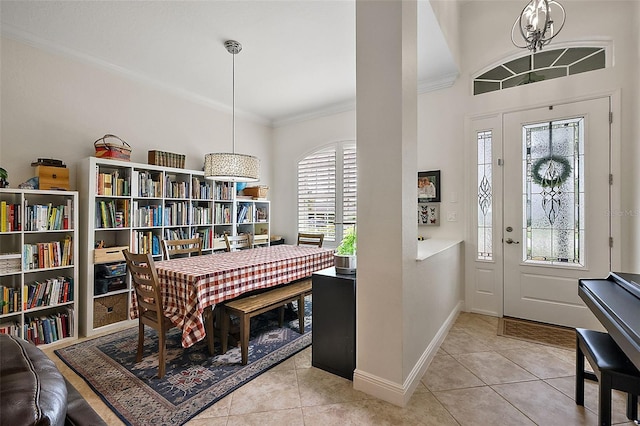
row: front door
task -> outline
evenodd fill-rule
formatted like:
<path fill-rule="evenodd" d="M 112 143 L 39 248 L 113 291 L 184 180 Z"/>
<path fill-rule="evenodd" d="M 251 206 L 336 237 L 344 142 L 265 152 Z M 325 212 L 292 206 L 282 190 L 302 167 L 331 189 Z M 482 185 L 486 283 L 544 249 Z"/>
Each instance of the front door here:
<path fill-rule="evenodd" d="M 602 278 L 607 276 L 610 266 L 610 222 L 608 213 L 610 205 L 610 137 L 609 122 L 610 100 L 606 97 L 597 99 L 504 114 L 503 132 L 504 180 L 502 247 L 504 259 L 504 315 L 573 327 L 597 327 L 598 322 L 577 295 L 578 278 Z"/>

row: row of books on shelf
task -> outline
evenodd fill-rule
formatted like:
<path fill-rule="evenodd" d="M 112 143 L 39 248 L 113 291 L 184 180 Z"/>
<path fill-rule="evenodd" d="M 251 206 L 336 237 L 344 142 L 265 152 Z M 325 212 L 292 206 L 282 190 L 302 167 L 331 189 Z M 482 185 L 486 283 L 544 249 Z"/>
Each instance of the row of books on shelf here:
<path fill-rule="evenodd" d="M 25 200 L 24 217 L 24 231 L 31 231 L 64 230 L 73 228 L 72 219 L 72 200 L 68 199 L 66 204 L 54 205 L 51 203 L 46 204 L 28 205 Z"/>
<path fill-rule="evenodd" d="M 119 169 L 108 173 L 100 173 L 99 166 L 96 166 L 96 179 L 97 185 L 96 192 L 98 195 L 113 196 L 130 196 L 130 190 L 128 176 L 124 175 Z"/>
<path fill-rule="evenodd" d="M 73 250 L 72 237 L 68 234 L 63 241 L 57 241 L 28 244 L 23 245 L 23 269 L 27 270 L 58 267 L 63 266 L 68 266 L 73 264 Z"/>
<path fill-rule="evenodd" d="M 22 300 L 22 296 L 19 288 L 8 287 L 0 284 L 0 306 L 1 308 L 0 313 L 4 314 L 8 314 L 21 311 L 20 310 Z"/>
<path fill-rule="evenodd" d="M 160 173 L 155 173 L 155 181 L 154 176 L 151 172 L 133 170 L 131 180 L 132 194 L 135 196 L 157 198 L 162 198 L 163 190 L 163 183 L 160 177 Z"/>
<path fill-rule="evenodd" d="M 212 187 L 210 183 L 203 181 L 198 177 L 192 177 L 192 183 L 191 198 L 195 199 L 199 199 L 208 200 L 212 198 Z"/>
<path fill-rule="evenodd" d="M 235 187 L 233 183 L 229 182 L 221 182 L 216 186 L 215 199 L 218 200 L 233 200 L 235 193 Z"/>
<path fill-rule="evenodd" d="M 0 232 L 5 232 L 22 231 L 22 204 L 16 204 L 8 203 L 5 201 L 0 201 Z"/>
<path fill-rule="evenodd" d="M 0 333 L 21 337 L 37 345 L 52 343 L 61 339 L 73 336 L 74 325 L 73 320 L 73 307 L 65 307 L 63 311 L 48 315 L 31 318 L 25 318 L 25 322 L 23 327 L 17 322 L 8 322 L 0 323 Z"/>
<path fill-rule="evenodd" d="M 230 204 L 216 204 L 214 211 L 214 224 L 227 224 L 231 223 L 231 216 L 232 208 Z"/>
<path fill-rule="evenodd" d="M 150 253 L 153 255 L 161 255 L 160 240 L 160 236 L 152 233 L 151 231 L 133 231 L 133 237 L 131 243 L 131 251 L 134 253 Z"/>
<path fill-rule="evenodd" d="M 60 304 L 69 302 L 74 300 L 73 287 L 73 278 L 60 276 L 55 278 L 50 278 L 46 280 L 35 282 L 24 286 L 23 293 L 23 298 L 27 297 L 24 303 L 24 310 L 44 306 L 54 306 Z"/>
<path fill-rule="evenodd" d="M 163 226 L 163 207 L 160 205 L 148 205 L 139 207 L 137 201 L 133 201 L 133 218 L 132 222 L 134 227 L 142 227 Z"/>
<path fill-rule="evenodd" d="M 119 199 L 117 200 L 101 200 L 96 202 L 96 222 L 95 224 L 97 228 L 117 228 L 128 227 L 130 226 L 129 219 L 129 209 L 130 201 L 127 199 Z"/>
<path fill-rule="evenodd" d="M 238 209 L 237 218 L 237 223 L 253 222 L 253 205 L 249 204 L 241 204 Z"/>
<path fill-rule="evenodd" d="M 189 183 L 184 181 L 173 181 L 171 176 L 167 175 L 165 185 L 165 198 L 188 198 L 189 190 Z"/>
<path fill-rule="evenodd" d="M 49 315 L 31 318 L 25 318 L 24 331 L 24 339 L 32 342 L 37 345 L 53 343 L 61 339 L 73 336 L 74 327 L 73 318 L 73 308 L 67 307 L 64 311 Z"/>

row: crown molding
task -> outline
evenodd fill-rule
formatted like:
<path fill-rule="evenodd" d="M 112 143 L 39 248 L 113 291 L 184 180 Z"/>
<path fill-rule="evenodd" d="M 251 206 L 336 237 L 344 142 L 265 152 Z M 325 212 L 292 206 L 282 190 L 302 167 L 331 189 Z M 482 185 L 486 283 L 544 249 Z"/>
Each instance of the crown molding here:
<path fill-rule="evenodd" d="M 344 102 L 323 107 L 300 114 L 293 115 L 272 121 L 272 127 L 277 128 L 309 120 L 323 117 L 349 111 L 355 110 L 356 106 L 355 100 L 350 100 Z M 418 83 L 418 94 L 422 94 L 451 87 L 455 82 L 459 75 L 457 72 L 445 75 L 437 79 L 424 80 Z"/>
<path fill-rule="evenodd" d="M 104 60 L 87 53 L 65 47 L 4 23 L 1 30 L 2 36 L 50 53 L 72 59 L 82 63 L 91 65 L 104 70 L 169 93 L 175 96 L 216 110 L 225 113 L 232 114 L 234 110 L 229 106 L 224 104 L 190 91 L 185 90 L 149 77 L 143 73 L 131 70 Z M 266 126 L 272 126 L 271 120 L 236 108 L 235 112 L 236 116 Z"/>
<path fill-rule="evenodd" d="M 450 73 L 435 79 L 428 79 L 418 82 L 418 94 L 422 94 L 439 90 L 451 87 L 459 76 L 458 72 Z"/>

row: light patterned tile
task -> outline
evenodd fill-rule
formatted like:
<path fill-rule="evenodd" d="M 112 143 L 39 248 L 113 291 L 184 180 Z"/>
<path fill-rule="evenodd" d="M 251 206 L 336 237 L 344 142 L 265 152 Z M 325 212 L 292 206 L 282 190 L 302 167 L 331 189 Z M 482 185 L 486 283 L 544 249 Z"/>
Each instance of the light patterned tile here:
<path fill-rule="evenodd" d="M 455 355 L 453 357 L 468 369 L 485 383 L 491 384 L 505 383 L 532 380 L 537 378 L 503 356 L 495 352 L 479 352 L 475 353 Z"/>
<path fill-rule="evenodd" d="M 304 426 L 302 411 L 299 407 L 294 409 L 276 410 L 233 416 L 229 416 L 226 425 L 229 426 Z"/>
<path fill-rule="evenodd" d="M 232 393 L 232 400 L 229 415 L 241 415 L 251 413 L 296 408 L 300 407 L 300 399 L 297 382 L 296 370 L 286 370 L 284 371 L 268 371 L 259 376 Z"/>
<path fill-rule="evenodd" d="M 441 346 L 442 349 L 451 355 L 487 351 L 491 349 L 483 343 L 482 339 L 474 337 L 463 330 L 457 329 L 452 329 L 448 334 Z"/>
<path fill-rule="evenodd" d="M 543 381 L 533 381 L 498 385 L 491 386 L 493 389 L 538 425 L 597 425 L 597 417 L 593 412 L 575 404 L 573 400 Z"/>
<path fill-rule="evenodd" d="M 435 357 L 421 381 L 429 390 L 434 391 L 456 389 L 486 385 L 482 381 L 454 358 L 449 355 Z"/>
<path fill-rule="evenodd" d="M 629 422 L 626 416 L 626 412 L 627 394 L 616 390 L 612 391 L 612 403 L 611 418 L 613 424 L 625 424 Z M 575 402 L 575 376 L 571 377 L 564 377 L 544 380 L 550 385 L 557 389 L 570 398 Z M 585 384 L 584 406 L 591 411 L 596 414 L 598 413 L 598 404 L 599 392 L 597 383 L 586 379 Z"/>
<path fill-rule="evenodd" d="M 501 351 L 497 352 L 499 353 L 539 378 L 550 378 L 567 376 L 571 376 L 575 374 L 575 364 L 568 363 L 564 360 L 557 357 L 547 346 L 540 345 L 536 348 L 528 349 L 520 349 Z"/>
<path fill-rule="evenodd" d="M 345 403 L 307 407 L 303 408 L 305 426 L 328 426 L 359 425 L 365 426 L 390 425 L 453 426 L 457 425 L 454 419 L 430 393 L 421 393 L 412 397 L 406 407 L 400 407 L 375 399 Z"/>
<path fill-rule="evenodd" d="M 353 382 L 341 377 L 316 368 L 305 369 L 297 370 L 298 383 L 300 396 L 300 402 L 303 407 L 318 405 L 322 405 L 368 399 L 372 399 L 371 396 L 359 391 L 353 389 Z"/>
<path fill-rule="evenodd" d="M 451 414 L 457 422 L 464 426 L 493 425 L 536 425 L 488 386 L 481 387 L 454 390 L 434 392 L 435 396 Z"/>

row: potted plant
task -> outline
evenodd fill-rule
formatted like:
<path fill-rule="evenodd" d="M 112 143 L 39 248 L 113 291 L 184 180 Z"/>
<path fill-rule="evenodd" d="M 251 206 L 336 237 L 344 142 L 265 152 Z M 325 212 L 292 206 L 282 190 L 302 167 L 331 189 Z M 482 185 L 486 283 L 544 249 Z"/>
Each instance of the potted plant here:
<path fill-rule="evenodd" d="M 357 241 L 355 227 L 352 227 L 347 229 L 343 238 L 334 255 L 334 262 L 337 274 L 356 274 L 356 243 Z"/>

